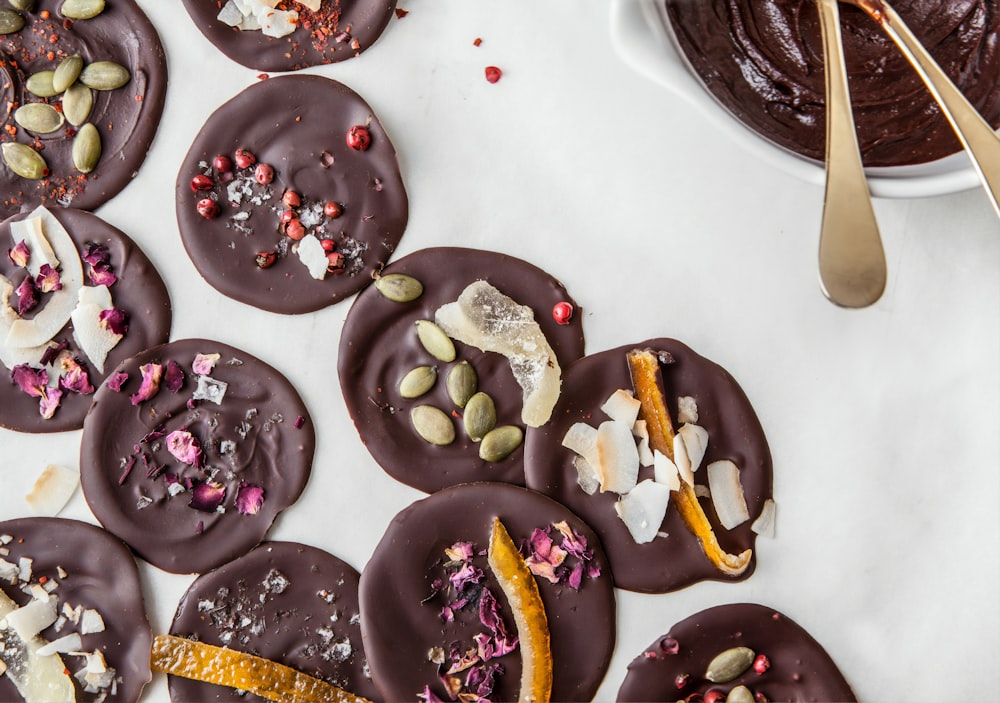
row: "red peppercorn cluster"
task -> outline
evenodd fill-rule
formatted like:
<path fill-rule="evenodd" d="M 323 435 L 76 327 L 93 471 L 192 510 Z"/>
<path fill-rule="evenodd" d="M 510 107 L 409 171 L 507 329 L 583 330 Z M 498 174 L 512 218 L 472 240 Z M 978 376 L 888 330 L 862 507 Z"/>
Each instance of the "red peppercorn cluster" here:
<path fill-rule="evenodd" d="M 226 184 L 234 179 L 234 166 L 239 169 L 247 169 L 255 167 L 253 175 L 256 182 L 262 185 L 270 184 L 274 180 L 275 174 L 274 168 L 270 164 L 258 163 L 255 155 L 246 148 L 240 147 L 235 152 L 232 158 L 225 154 L 220 154 L 214 157 L 212 164 L 216 177 L 206 174 L 199 174 L 194 176 L 189 184 L 194 193 L 212 190 L 216 184 L 216 180 Z M 217 201 L 209 196 L 199 200 L 196 204 L 196 211 L 206 219 L 213 219 L 219 215 L 220 207 Z"/>

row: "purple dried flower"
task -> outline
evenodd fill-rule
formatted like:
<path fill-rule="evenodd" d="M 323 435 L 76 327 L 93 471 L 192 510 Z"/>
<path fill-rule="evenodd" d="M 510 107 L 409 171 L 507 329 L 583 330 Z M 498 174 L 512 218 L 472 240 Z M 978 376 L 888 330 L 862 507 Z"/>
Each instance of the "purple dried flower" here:
<path fill-rule="evenodd" d="M 216 353 L 214 354 L 197 354 L 192 364 L 192 369 L 195 374 L 202 375 L 209 375 L 221 357 L 221 354 Z"/>
<path fill-rule="evenodd" d="M 442 621 L 447 623 L 454 622 L 455 618 L 454 611 L 451 607 L 446 605 L 442 607 L 439 613 L 439 616 Z"/>
<path fill-rule="evenodd" d="M 92 242 L 87 242 L 85 251 L 81 258 L 87 263 L 91 265 L 96 265 L 109 259 L 109 253 L 107 247 L 104 245 Z"/>
<path fill-rule="evenodd" d="M 164 377 L 164 384 L 171 392 L 176 393 L 180 391 L 184 383 L 185 375 L 178 363 L 172 359 L 167 362 Z"/>
<path fill-rule="evenodd" d="M 58 271 L 46 263 L 41 266 L 35 280 L 36 287 L 43 293 L 48 293 L 62 289 L 61 277 Z"/>
<path fill-rule="evenodd" d="M 163 368 L 161 364 L 146 364 L 140 367 L 140 372 L 142 378 L 139 390 L 130 396 L 131 403 L 135 406 L 144 401 L 151 399 L 157 394 L 162 376 Z"/>
<path fill-rule="evenodd" d="M 65 390 L 86 395 L 94 393 L 95 389 L 91 384 L 89 379 L 89 375 L 86 369 L 78 363 L 75 359 L 68 357 L 62 361 L 63 374 L 60 375 L 59 382 L 59 387 Z"/>
<path fill-rule="evenodd" d="M 68 342 L 64 340 L 54 345 L 50 344 L 46 349 L 41 358 L 39 363 L 43 366 L 52 365 L 55 361 L 60 353 L 68 347 Z"/>
<path fill-rule="evenodd" d="M 531 554 L 526 560 L 526 565 L 534 575 L 543 577 L 553 583 L 559 583 L 559 578 L 555 571 L 555 567 L 560 566 L 567 556 L 566 550 L 554 544 L 546 532 L 537 528 L 533 531 L 530 541 Z"/>
<path fill-rule="evenodd" d="M 45 391 L 41 397 L 39 410 L 43 419 L 51 419 L 58 408 L 63 395 L 63 391 L 57 388 L 50 388 Z"/>
<path fill-rule="evenodd" d="M 101 326 L 115 334 L 123 336 L 128 332 L 128 317 L 124 310 L 117 308 L 113 308 L 108 310 L 102 310 L 99 314 L 99 322 Z"/>
<path fill-rule="evenodd" d="M 237 508 L 241 514 L 250 515 L 257 514 L 263 505 L 264 499 L 264 491 L 263 487 L 257 485 L 241 482 L 237 492 L 236 503 Z"/>
<path fill-rule="evenodd" d="M 444 550 L 450 561 L 467 561 L 471 560 L 474 554 L 474 545 L 470 542 L 457 542 Z"/>
<path fill-rule="evenodd" d="M 469 583 L 475 584 L 480 582 L 483 576 L 482 570 L 469 563 L 464 563 L 458 570 L 450 574 L 449 579 L 453 587 L 460 592 Z"/>
<path fill-rule="evenodd" d="M 113 392 L 120 392 L 123 384 L 128 380 L 128 374 L 124 372 L 115 372 L 106 380 L 106 384 Z"/>
<path fill-rule="evenodd" d="M 561 545 L 569 554 L 583 560 L 588 560 L 592 557 L 591 553 L 587 552 L 587 543 L 585 537 L 577 533 L 570 527 L 566 521 L 557 522 L 552 525 L 564 536 Z"/>
<path fill-rule="evenodd" d="M 197 439 L 189 432 L 185 430 L 176 430 L 167 435 L 166 440 L 166 447 L 170 454 L 183 463 L 195 467 L 199 467 L 203 459 L 203 453 Z"/>
<path fill-rule="evenodd" d="M 13 264 L 19 267 L 25 268 L 30 258 L 30 251 L 25 242 L 22 240 L 16 244 L 13 248 L 8 250 L 8 257 Z"/>
<path fill-rule="evenodd" d="M 18 298 L 18 305 L 17 309 L 18 315 L 22 316 L 33 309 L 39 302 L 37 289 L 32 278 L 28 276 L 19 284 L 15 291 Z"/>
<path fill-rule="evenodd" d="M 594 562 L 587 564 L 586 571 L 588 578 L 599 578 L 602 572 L 600 566 Z"/>
<path fill-rule="evenodd" d="M 424 691 L 416 696 L 427 703 L 446 703 L 441 699 L 430 689 L 429 685 L 425 685 Z"/>
<path fill-rule="evenodd" d="M 211 481 L 204 482 L 196 482 L 192 488 L 192 495 L 189 506 L 197 510 L 205 512 L 215 512 L 219 506 L 223 503 L 225 496 L 225 487 L 221 484 Z"/>
<path fill-rule="evenodd" d="M 13 380 L 23 392 L 32 397 L 44 397 L 48 380 L 48 375 L 45 369 L 36 369 L 27 364 L 21 364 L 14 367 L 11 373 L 11 377 Z"/>
<path fill-rule="evenodd" d="M 582 561 L 577 561 L 573 566 L 570 572 L 567 582 L 570 587 L 575 590 L 579 590 L 582 584 L 584 565 Z"/>
<path fill-rule="evenodd" d="M 296 429 L 300 429 L 304 426 L 305 422 L 305 418 L 299 414 L 296 418 L 292 426 Z"/>
<path fill-rule="evenodd" d="M 105 285 L 109 287 L 117 281 L 117 278 L 107 263 L 100 263 L 88 267 L 87 273 L 92 285 L 97 286 Z"/>

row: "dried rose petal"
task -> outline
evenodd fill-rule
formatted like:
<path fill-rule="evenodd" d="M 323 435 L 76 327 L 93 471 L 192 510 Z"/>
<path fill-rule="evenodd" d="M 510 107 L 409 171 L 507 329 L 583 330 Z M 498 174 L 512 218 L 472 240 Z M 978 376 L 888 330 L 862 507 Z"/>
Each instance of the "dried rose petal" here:
<path fill-rule="evenodd" d="M 167 389 L 174 393 L 179 392 L 183 386 L 185 375 L 178 363 L 171 358 L 166 365 L 163 381 Z"/>
<path fill-rule="evenodd" d="M 92 242 L 88 242 L 82 258 L 85 262 L 91 265 L 95 265 L 107 261 L 109 257 L 108 248 L 104 245 Z"/>
<path fill-rule="evenodd" d="M 454 611 L 451 607 L 447 606 L 443 606 L 439 612 L 439 616 L 442 621 L 447 623 L 454 622 L 455 618 Z"/>
<path fill-rule="evenodd" d="M 470 561 L 474 553 L 474 545 L 470 542 L 457 542 L 450 547 L 444 550 L 449 559 L 453 561 Z"/>
<path fill-rule="evenodd" d="M 305 418 L 299 414 L 293 424 L 294 429 L 300 429 L 304 426 L 305 422 Z"/>
<path fill-rule="evenodd" d="M 46 263 L 41 266 L 38 274 L 35 279 L 35 286 L 43 293 L 48 293 L 62 289 L 61 277 L 58 271 Z"/>
<path fill-rule="evenodd" d="M 546 532 L 536 527 L 530 539 L 531 554 L 525 561 L 529 569 L 534 575 L 543 577 L 553 583 L 558 583 L 560 579 L 556 573 L 555 568 L 563 563 L 567 555 L 566 550 L 554 544 Z"/>
<path fill-rule="evenodd" d="M 475 584 L 480 582 L 483 576 L 482 570 L 469 563 L 465 563 L 459 570 L 449 575 L 449 579 L 453 587 L 459 592 L 469 583 Z"/>
<path fill-rule="evenodd" d="M 59 387 L 65 390 L 86 395 L 94 393 L 95 389 L 91 384 L 87 370 L 71 357 L 66 357 L 62 363 L 63 373 L 59 378 Z"/>
<path fill-rule="evenodd" d="M 124 372 L 117 372 L 108 377 L 106 384 L 113 392 L 120 392 L 123 385 L 128 378 L 128 374 Z"/>
<path fill-rule="evenodd" d="M 21 364 L 14 367 L 11 373 L 11 377 L 23 392 L 32 397 L 43 397 L 45 392 L 48 381 L 48 375 L 45 369 L 37 369 L 33 368 L 27 364 Z"/>
<path fill-rule="evenodd" d="M 264 499 L 264 491 L 263 487 L 257 485 L 241 482 L 237 492 L 236 503 L 237 508 L 241 514 L 250 515 L 257 514 L 263 505 Z"/>
<path fill-rule="evenodd" d="M 123 485 L 131 472 L 136 460 L 136 456 L 130 456 L 126 463 L 124 467 L 123 472 L 118 482 L 119 485 Z"/>
<path fill-rule="evenodd" d="M 115 334 L 124 336 L 128 330 L 128 318 L 126 312 L 118 308 L 113 308 L 108 310 L 104 310 L 99 313 L 99 322 L 101 326 Z"/>
<path fill-rule="evenodd" d="M 582 561 L 577 561 L 573 566 L 568 576 L 567 583 L 572 589 L 579 590 L 582 584 L 584 565 Z"/>
<path fill-rule="evenodd" d="M 431 691 L 429 685 L 425 685 L 424 691 L 416 696 L 421 699 L 427 703 L 444 703 L 444 701 Z"/>
<path fill-rule="evenodd" d="M 588 560 L 592 557 L 592 553 L 587 552 L 587 545 L 586 538 L 578 534 L 570 527 L 566 521 L 557 522 L 552 525 L 564 536 L 561 545 L 569 554 L 583 560 Z"/>
<path fill-rule="evenodd" d="M 43 419 L 51 419 L 55 412 L 58 408 L 63 395 L 63 391 L 57 388 L 46 389 L 41 398 L 39 410 Z"/>
<path fill-rule="evenodd" d="M 111 287 L 118 279 L 107 263 L 99 263 L 99 264 L 88 267 L 87 273 L 91 283 L 95 286 L 99 286 L 103 285 Z"/>
<path fill-rule="evenodd" d="M 130 396 L 132 405 L 137 405 L 152 398 L 157 394 L 162 376 L 163 368 L 161 364 L 146 364 L 140 367 L 140 372 L 142 378 L 139 390 Z"/>
<path fill-rule="evenodd" d="M 178 460 L 188 465 L 196 467 L 200 466 L 203 458 L 203 453 L 197 439 L 189 432 L 185 430 L 176 430 L 167 435 L 166 440 L 166 446 L 168 451 Z"/>
<path fill-rule="evenodd" d="M 213 481 L 207 481 L 205 482 L 198 482 L 194 484 L 191 491 L 192 495 L 189 506 L 197 510 L 205 512 L 216 512 L 217 508 L 223 503 L 225 496 L 225 488 L 223 485 Z"/>
<path fill-rule="evenodd" d="M 8 257 L 12 263 L 21 268 L 25 268 L 30 258 L 30 251 L 25 242 L 22 240 L 16 244 L 13 248 L 8 250 Z"/>
<path fill-rule="evenodd" d="M 192 364 L 192 369 L 195 374 L 202 375 L 207 375 L 212 371 L 221 357 L 219 353 L 213 354 L 197 354 Z"/>
<path fill-rule="evenodd" d="M 28 276 L 18 286 L 15 291 L 18 297 L 18 307 L 17 309 L 18 315 L 22 316 L 33 309 L 39 302 L 37 289 L 32 278 Z"/>
<path fill-rule="evenodd" d="M 39 363 L 43 366 L 48 366 L 53 364 L 56 360 L 61 352 L 65 350 L 68 346 L 68 342 L 64 340 L 54 345 L 50 344 L 46 349 L 41 358 Z"/>

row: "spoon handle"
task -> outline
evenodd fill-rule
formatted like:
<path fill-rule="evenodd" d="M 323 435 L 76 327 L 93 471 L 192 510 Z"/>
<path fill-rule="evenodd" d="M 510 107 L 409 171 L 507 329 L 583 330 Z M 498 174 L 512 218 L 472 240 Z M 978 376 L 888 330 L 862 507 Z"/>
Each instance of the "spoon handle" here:
<path fill-rule="evenodd" d="M 819 266 L 821 287 L 827 298 L 836 304 L 852 308 L 865 307 L 876 302 L 884 291 L 887 275 L 885 257 L 858 146 L 844 57 L 837 0 L 816 0 L 822 30 L 825 66 L 827 128 L 826 133 L 826 185 L 819 250 Z"/>
<path fill-rule="evenodd" d="M 848 0 L 860 8 L 879 24 L 913 66 L 946 116 L 969 156 L 983 184 L 996 212 L 1000 217 L 1000 138 L 990 125 L 975 109 L 931 56 L 893 8 L 883 0 Z"/>

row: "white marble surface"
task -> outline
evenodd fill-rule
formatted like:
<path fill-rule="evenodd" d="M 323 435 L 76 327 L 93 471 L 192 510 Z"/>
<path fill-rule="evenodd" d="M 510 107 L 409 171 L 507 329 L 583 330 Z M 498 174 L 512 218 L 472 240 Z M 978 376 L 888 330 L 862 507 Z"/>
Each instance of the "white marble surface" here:
<path fill-rule="evenodd" d="M 358 59 L 310 71 L 343 81 L 369 101 L 394 139 L 410 198 L 411 218 L 398 254 L 436 245 L 465 245 L 502 251 L 526 258 L 560 277 L 583 307 L 589 352 L 655 336 L 675 336 L 730 370 L 753 401 L 771 443 L 778 514 L 777 537 L 758 542 L 759 569 L 742 584 L 700 584 L 666 596 L 619 593 L 618 645 L 598 700 L 613 700 L 630 660 L 674 622 L 713 604 L 752 600 L 775 607 L 802 624 L 827 648 L 862 700 L 969 700 L 990 695 L 1000 659 L 1000 284 L 1000 224 L 979 190 L 929 199 L 876 201 L 890 269 L 888 290 L 877 305 L 861 312 L 836 309 L 819 294 L 815 262 L 822 191 L 757 161 L 713 128 L 690 106 L 631 71 L 611 49 L 607 2 L 572 0 L 539 2 L 399 0 L 409 16 L 392 22 L 380 41 Z M 171 72 L 164 121 L 138 179 L 97 213 L 136 239 L 166 279 L 174 305 L 173 339 L 202 335 L 241 347 L 280 368 L 299 388 L 320 431 L 313 475 L 302 498 L 277 521 L 269 537 L 321 546 L 362 570 L 391 516 L 421 495 L 383 474 L 364 449 L 344 408 L 335 371 L 339 334 L 350 302 L 300 317 L 273 316 L 221 297 L 201 279 L 182 248 L 174 218 L 173 187 L 181 157 L 210 111 L 258 78 L 214 51 L 175 2 L 138 0 L 162 33 Z M 0 430 L 0 518 L 29 515 L 23 496 L 47 462 L 77 467 L 80 432 L 33 437 Z M 178 598 L 193 579 L 142 566 L 143 584 L 154 633 L 166 632 Z M 95 521 L 78 491 L 62 516 Z M 145 701 L 166 701 L 165 678 L 157 674 L 144 695 Z M 493 63 L 505 71 L 499 84 L 486 83 L 482 69 Z"/>

